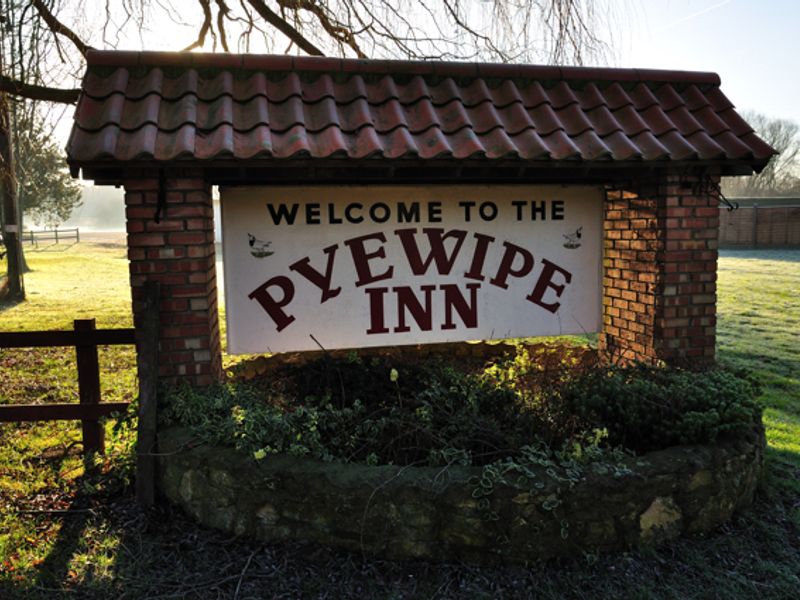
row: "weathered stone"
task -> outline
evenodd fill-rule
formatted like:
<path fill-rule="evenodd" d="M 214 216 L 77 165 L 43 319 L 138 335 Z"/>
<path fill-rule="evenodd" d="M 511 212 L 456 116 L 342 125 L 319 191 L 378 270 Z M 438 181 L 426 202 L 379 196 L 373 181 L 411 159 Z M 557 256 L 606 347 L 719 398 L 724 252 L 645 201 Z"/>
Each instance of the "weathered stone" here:
<path fill-rule="evenodd" d="M 704 469 L 697 472 L 693 475 L 686 490 L 690 492 L 709 485 L 713 483 L 713 476 L 709 470 Z"/>
<path fill-rule="evenodd" d="M 682 513 L 671 497 L 659 497 L 655 498 L 645 512 L 641 514 L 639 521 L 642 541 L 649 543 L 663 539 L 669 539 L 679 535 L 681 528 Z"/>
<path fill-rule="evenodd" d="M 272 525 L 277 523 L 279 519 L 279 516 L 274 506 L 270 504 L 266 504 L 257 510 L 256 515 L 261 522 L 267 525 Z"/>
<path fill-rule="evenodd" d="M 421 468 L 330 463 L 289 456 L 272 456 L 257 462 L 229 448 L 192 447 L 188 431 L 175 429 L 160 433 L 159 481 L 163 494 L 201 522 L 237 535 L 248 534 L 266 541 L 307 540 L 394 559 L 415 558 L 493 563 L 500 561 L 522 562 L 586 551 L 608 551 L 645 543 L 655 544 L 684 532 L 710 531 L 752 501 L 763 464 L 765 442 L 762 430 L 748 439 L 705 446 L 677 447 L 625 460 L 621 477 L 589 469 L 584 479 L 573 486 L 552 479 L 542 468 L 531 481 L 495 485 L 485 498 L 472 497 L 481 474 L 481 468 Z"/>

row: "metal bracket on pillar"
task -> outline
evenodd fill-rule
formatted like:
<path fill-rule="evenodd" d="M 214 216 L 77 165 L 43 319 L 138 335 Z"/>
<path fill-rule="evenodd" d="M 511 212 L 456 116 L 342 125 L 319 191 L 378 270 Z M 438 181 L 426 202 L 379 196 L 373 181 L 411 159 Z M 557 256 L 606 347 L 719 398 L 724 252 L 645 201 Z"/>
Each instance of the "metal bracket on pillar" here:
<path fill-rule="evenodd" d="M 157 202 L 157 206 L 154 217 L 155 223 L 160 223 L 162 217 L 166 210 L 166 178 L 164 169 L 159 169 L 158 182 Z"/>
<path fill-rule="evenodd" d="M 699 195 L 717 195 L 719 199 L 720 204 L 725 206 L 729 212 L 739 209 L 739 203 L 726 198 L 722 192 L 720 184 L 712 179 L 710 176 L 703 176 L 697 185 L 695 193 Z"/>

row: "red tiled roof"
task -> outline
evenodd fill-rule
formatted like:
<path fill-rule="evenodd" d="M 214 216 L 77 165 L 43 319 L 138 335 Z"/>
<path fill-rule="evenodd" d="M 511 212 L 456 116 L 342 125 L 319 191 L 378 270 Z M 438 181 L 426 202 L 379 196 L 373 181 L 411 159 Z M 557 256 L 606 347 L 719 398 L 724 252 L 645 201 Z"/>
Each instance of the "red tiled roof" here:
<path fill-rule="evenodd" d="M 718 75 L 711 73 L 464 63 L 359 60 L 288 56 L 91 51 L 67 151 L 71 167 L 122 161 L 128 164 L 199 161 L 255 161 L 281 159 L 367 159 L 512 160 L 545 165 L 558 161 L 601 163 L 616 162 L 672 164 L 676 161 L 702 161 L 708 164 L 746 164 L 758 171 L 776 151 L 759 139 L 721 91 Z"/>

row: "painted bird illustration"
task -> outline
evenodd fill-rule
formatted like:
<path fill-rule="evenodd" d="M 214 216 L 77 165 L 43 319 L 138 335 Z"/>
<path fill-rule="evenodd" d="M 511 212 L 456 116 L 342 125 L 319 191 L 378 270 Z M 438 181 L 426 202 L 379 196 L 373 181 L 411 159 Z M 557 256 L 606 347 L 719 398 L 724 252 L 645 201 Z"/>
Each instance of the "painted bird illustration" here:
<path fill-rule="evenodd" d="M 248 232 L 248 242 L 250 247 L 250 251 L 253 256 L 257 258 L 262 258 L 270 256 L 275 253 L 269 250 L 268 249 L 272 242 L 266 241 L 266 242 L 258 239 Z"/>
<path fill-rule="evenodd" d="M 563 244 L 565 248 L 571 249 L 575 249 L 581 246 L 580 240 L 582 236 L 582 225 L 574 233 L 566 234 L 562 234 L 567 241 Z"/>

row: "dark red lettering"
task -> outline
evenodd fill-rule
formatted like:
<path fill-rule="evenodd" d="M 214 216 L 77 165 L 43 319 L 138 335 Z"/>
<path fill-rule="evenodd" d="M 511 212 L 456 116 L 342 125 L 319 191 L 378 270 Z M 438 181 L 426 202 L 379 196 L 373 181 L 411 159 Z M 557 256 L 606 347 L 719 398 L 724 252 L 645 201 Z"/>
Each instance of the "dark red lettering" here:
<path fill-rule="evenodd" d="M 490 280 L 490 283 L 504 289 L 508 288 L 507 280 L 509 276 L 519 277 L 523 277 L 529 273 L 533 269 L 534 261 L 532 254 L 524 248 L 508 242 L 503 242 L 505 249 L 499 268 L 494 278 Z M 514 269 L 514 263 L 517 256 L 522 256 L 522 265 L 518 268 Z"/>
<path fill-rule="evenodd" d="M 478 233 L 473 234 L 477 241 L 473 255 L 472 262 L 469 270 L 463 275 L 468 278 L 483 281 L 484 277 L 482 273 L 489 244 L 495 241 L 494 237 Z"/>
<path fill-rule="evenodd" d="M 327 255 L 327 261 L 324 275 L 311 266 L 309 257 L 304 258 L 290 265 L 290 269 L 300 274 L 310 282 L 322 290 L 321 303 L 338 296 L 341 291 L 341 286 L 334 289 L 330 288 L 335 255 L 338 245 L 334 245 L 326 248 L 322 251 Z"/>
<path fill-rule="evenodd" d="M 294 321 L 295 317 L 291 315 L 287 315 L 283 308 L 289 304 L 292 300 L 294 295 L 294 286 L 292 282 L 288 277 L 282 276 L 276 276 L 267 281 L 248 295 L 249 300 L 256 299 L 272 319 L 277 327 L 277 331 L 281 331 Z M 282 297 L 279 301 L 275 299 L 268 289 L 273 286 L 276 286 L 282 290 Z"/>
<path fill-rule="evenodd" d="M 525 298 L 538 305 L 552 313 L 556 312 L 560 306 L 559 302 L 548 303 L 543 301 L 543 297 L 549 288 L 554 290 L 556 297 L 560 297 L 564 291 L 565 285 L 571 283 L 572 274 L 564 269 L 545 259 L 542 260 L 544 266 L 541 274 L 538 279 L 532 292 Z M 557 284 L 553 283 L 553 274 L 558 273 L 564 276 L 565 284 Z"/>
<path fill-rule="evenodd" d="M 376 288 L 367 288 L 365 291 L 369 297 L 370 311 L 370 326 L 365 333 L 370 334 L 375 334 L 388 333 L 389 329 L 385 327 L 384 306 L 384 296 L 389 289 L 385 287 L 380 287 Z"/>
<path fill-rule="evenodd" d="M 478 326 L 477 301 L 477 291 L 482 285 L 478 283 L 468 283 L 466 286 L 470 293 L 470 300 L 468 304 L 459 288 L 456 284 L 444 284 L 439 287 L 444 291 L 445 317 L 445 322 L 442 326 L 442 330 L 452 329 L 456 328 L 453 318 L 453 307 L 458 314 L 466 328 L 475 328 Z"/>
<path fill-rule="evenodd" d="M 434 285 L 424 285 L 419 288 L 425 295 L 425 304 L 424 308 L 417 298 L 413 290 L 408 286 L 393 287 L 393 291 L 396 292 L 398 316 L 398 326 L 394 328 L 394 332 L 407 332 L 411 330 L 406 324 L 405 316 L 407 311 L 409 312 L 419 327 L 421 331 L 430 331 L 432 328 L 432 317 L 431 292 L 436 289 Z"/>
<path fill-rule="evenodd" d="M 358 287 L 381 280 L 391 278 L 393 274 L 393 266 L 389 266 L 383 273 L 375 275 L 371 272 L 369 261 L 374 258 L 386 259 L 385 249 L 383 245 L 386 241 L 385 234 L 379 233 L 371 234 L 343 241 L 349 247 L 358 278 L 355 284 Z M 381 242 L 381 246 L 376 250 L 372 252 L 366 252 L 365 243 L 369 240 L 376 240 Z"/>
<path fill-rule="evenodd" d="M 463 230 L 451 230 L 446 233 L 440 228 L 423 228 L 423 233 L 427 235 L 430 248 L 427 257 L 423 260 L 415 238 L 416 229 L 407 229 L 395 230 L 395 233 L 400 239 L 413 274 L 422 275 L 426 273 L 432 262 L 436 262 L 436 269 L 440 275 L 446 275 L 450 273 L 466 236 L 467 232 Z M 449 255 L 449 257 L 443 241 L 449 238 L 454 239 L 455 243 Z"/>

